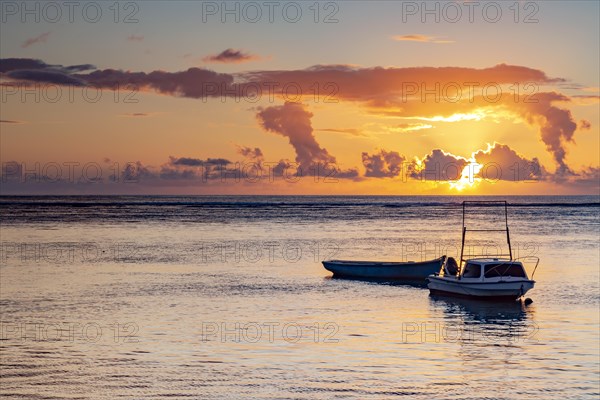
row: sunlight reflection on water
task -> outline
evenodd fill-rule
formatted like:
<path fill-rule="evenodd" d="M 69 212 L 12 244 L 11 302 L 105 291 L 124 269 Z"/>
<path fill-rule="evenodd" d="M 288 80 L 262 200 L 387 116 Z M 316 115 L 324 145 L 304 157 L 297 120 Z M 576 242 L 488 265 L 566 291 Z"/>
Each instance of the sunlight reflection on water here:
<path fill-rule="evenodd" d="M 182 221 L 170 210 L 167 220 L 141 219 L 142 211 L 76 208 L 68 221 L 51 215 L 56 209 L 34 212 L 1 227 L 3 247 L 0 284 L 2 372 L 0 394 L 17 398 L 114 398 L 118 396 L 138 398 L 267 398 L 327 399 L 332 398 L 379 399 L 407 395 L 413 398 L 504 398 L 508 399 L 595 398 L 598 394 L 599 342 L 598 207 L 561 208 L 540 206 L 514 210 L 511 225 L 515 245 L 542 258 L 531 305 L 487 303 L 430 296 L 425 288 L 331 279 L 319 262 L 323 258 L 411 259 L 432 258 L 445 249 L 455 249 L 460 235 L 460 215 L 442 201 L 436 206 L 387 207 L 364 205 L 323 207 L 321 218 L 306 219 L 311 204 L 272 211 L 275 215 L 265 216 L 265 208 L 243 209 L 242 216 L 232 217 L 231 205 L 209 212 L 199 207 L 165 205 L 181 210 Z M 357 220 L 354 211 L 361 206 L 370 219 Z M 2 218 L 22 212 L 21 205 L 3 213 Z M 117 219 L 123 213 L 136 224 Z"/>

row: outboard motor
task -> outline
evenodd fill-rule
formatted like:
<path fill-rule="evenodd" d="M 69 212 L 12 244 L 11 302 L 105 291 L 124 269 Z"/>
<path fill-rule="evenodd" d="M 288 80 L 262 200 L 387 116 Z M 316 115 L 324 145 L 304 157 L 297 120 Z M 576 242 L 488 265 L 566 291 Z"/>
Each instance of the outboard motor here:
<path fill-rule="evenodd" d="M 452 257 L 448 257 L 445 267 L 444 274 L 450 276 L 456 276 L 458 272 L 458 265 L 456 260 Z"/>

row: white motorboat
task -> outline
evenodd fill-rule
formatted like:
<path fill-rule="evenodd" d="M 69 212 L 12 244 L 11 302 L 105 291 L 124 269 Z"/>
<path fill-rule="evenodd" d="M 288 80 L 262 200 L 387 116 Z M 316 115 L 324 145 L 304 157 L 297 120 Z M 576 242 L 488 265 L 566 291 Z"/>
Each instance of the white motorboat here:
<path fill-rule="evenodd" d="M 493 299 L 505 299 L 514 300 L 521 297 L 534 287 L 535 281 L 529 278 L 521 262 L 509 259 L 490 258 L 468 259 L 458 275 L 448 275 L 444 273 L 428 276 L 428 287 L 432 294 L 444 294 Z"/>
<path fill-rule="evenodd" d="M 484 299 L 495 299 L 516 300 L 533 288 L 535 284 L 533 277 L 539 263 L 539 257 L 525 257 L 537 260 L 530 280 L 521 260 L 513 259 L 508 224 L 507 202 L 490 201 L 463 201 L 463 223 L 461 256 L 459 264 L 451 257 L 447 258 L 439 273 L 430 275 L 428 279 L 428 287 L 432 294 L 456 295 Z M 505 231 L 508 245 L 508 254 L 502 254 L 497 258 L 485 257 L 464 259 L 464 253 L 466 232 L 470 230 L 465 225 L 465 206 L 470 203 L 503 203 L 505 214 L 505 229 L 474 229 L 470 231 Z M 509 256 L 502 259 L 501 256 Z"/>

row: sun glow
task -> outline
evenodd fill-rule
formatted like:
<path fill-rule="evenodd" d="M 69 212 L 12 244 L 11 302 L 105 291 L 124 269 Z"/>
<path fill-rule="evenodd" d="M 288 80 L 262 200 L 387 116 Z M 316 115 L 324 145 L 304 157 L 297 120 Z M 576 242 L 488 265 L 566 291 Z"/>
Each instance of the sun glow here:
<path fill-rule="evenodd" d="M 462 191 L 468 188 L 472 188 L 478 185 L 482 178 L 477 177 L 483 165 L 477 163 L 473 160 L 469 160 L 469 164 L 466 165 L 462 170 L 460 178 L 454 181 L 448 181 L 450 188 L 458 191 Z"/>
<path fill-rule="evenodd" d="M 485 118 L 486 114 L 483 111 L 477 110 L 472 113 L 456 113 L 446 117 L 439 115 L 432 117 L 423 117 L 417 118 L 425 121 L 436 122 L 448 122 L 471 121 L 479 121 Z"/>

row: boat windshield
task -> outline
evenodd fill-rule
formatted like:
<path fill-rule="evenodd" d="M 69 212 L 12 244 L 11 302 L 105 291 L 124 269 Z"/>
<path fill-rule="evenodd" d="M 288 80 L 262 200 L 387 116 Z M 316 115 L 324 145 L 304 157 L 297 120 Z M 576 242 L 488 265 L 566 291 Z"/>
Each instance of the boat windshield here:
<path fill-rule="evenodd" d="M 526 275 L 522 265 L 519 264 L 503 263 L 501 264 L 489 264 L 485 266 L 485 277 L 488 278 L 505 276 L 520 277 L 526 277 Z"/>
<path fill-rule="evenodd" d="M 481 274 L 481 266 L 478 264 L 471 263 L 467 263 L 465 267 L 465 269 L 462 275 L 463 278 L 479 278 Z"/>

